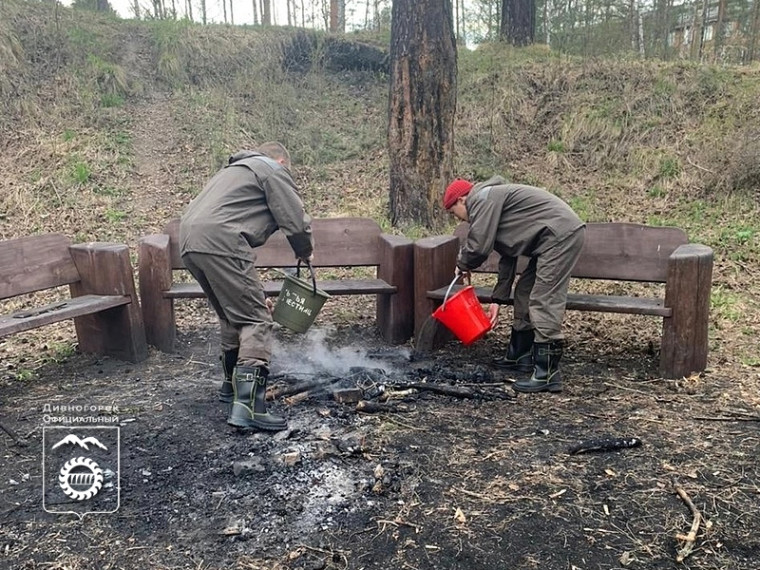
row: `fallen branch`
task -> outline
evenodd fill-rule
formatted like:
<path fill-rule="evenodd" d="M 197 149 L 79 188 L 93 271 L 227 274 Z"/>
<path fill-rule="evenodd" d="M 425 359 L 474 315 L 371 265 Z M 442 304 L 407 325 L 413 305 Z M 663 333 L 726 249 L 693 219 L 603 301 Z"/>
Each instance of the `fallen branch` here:
<path fill-rule="evenodd" d="M 27 447 L 27 442 L 21 438 L 10 428 L 5 425 L 0 421 L 0 429 L 6 433 L 13 440 L 17 446 L 22 447 Z"/>
<path fill-rule="evenodd" d="M 673 481 L 674 490 L 689 508 L 693 517 L 691 528 L 687 535 L 677 534 L 676 537 L 679 540 L 684 541 L 684 545 L 677 551 L 676 561 L 679 563 L 683 562 L 692 552 L 696 541 L 696 536 L 699 529 L 702 518 L 700 511 L 695 506 L 686 492 Z"/>
<path fill-rule="evenodd" d="M 329 386 L 341 380 L 340 378 L 329 378 L 331 379 L 307 380 L 293 385 L 278 387 L 272 387 L 267 390 L 266 397 L 267 400 L 271 400 L 287 396 L 290 396 L 311 390 L 315 388 L 320 388 Z"/>
<path fill-rule="evenodd" d="M 738 422 L 744 421 L 747 422 L 760 421 L 760 416 L 736 417 L 712 417 L 698 416 L 693 418 L 696 420 L 703 421 L 715 421 Z"/>
<path fill-rule="evenodd" d="M 481 398 L 492 398 L 507 399 L 514 398 L 514 395 L 504 392 L 498 393 L 463 387 L 443 385 L 428 383 L 402 383 L 400 384 L 393 384 L 393 388 L 400 389 L 415 389 L 421 391 L 429 391 L 438 394 L 466 399 Z"/>
<path fill-rule="evenodd" d="M 357 412 L 371 413 L 394 412 L 392 413 L 405 412 L 411 412 L 413 409 L 402 404 L 392 403 L 379 403 L 362 400 L 357 403 L 355 408 Z"/>
<path fill-rule="evenodd" d="M 571 447 L 568 451 L 569 454 L 576 454 L 594 451 L 611 451 L 628 448 L 632 448 L 640 446 L 642 442 L 639 438 L 620 438 L 604 437 L 587 440 Z"/>

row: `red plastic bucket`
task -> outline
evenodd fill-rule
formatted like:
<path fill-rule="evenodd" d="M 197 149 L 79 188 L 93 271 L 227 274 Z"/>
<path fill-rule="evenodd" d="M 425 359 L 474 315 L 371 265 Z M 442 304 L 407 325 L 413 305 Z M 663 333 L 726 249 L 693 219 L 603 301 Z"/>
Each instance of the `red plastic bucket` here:
<path fill-rule="evenodd" d="M 479 301 L 472 285 L 468 285 L 444 301 L 443 304 L 434 311 L 432 316 L 443 324 L 466 346 L 471 344 L 483 337 L 491 328 L 491 324 Z M 449 286 L 449 292 L 454 283 Z"/>

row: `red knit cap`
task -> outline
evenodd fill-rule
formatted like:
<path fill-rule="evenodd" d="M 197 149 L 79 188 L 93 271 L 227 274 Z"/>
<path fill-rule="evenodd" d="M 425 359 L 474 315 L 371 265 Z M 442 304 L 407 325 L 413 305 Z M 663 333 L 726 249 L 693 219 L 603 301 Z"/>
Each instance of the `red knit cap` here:
<path fill-rule="evenodd" d="M 443 199 L 443 205 L 446 210 L 450 209 L 460 197 L 465 196 L 469 193 L 473 186 L 473 184 L 465 179 L 457 178 L 447 187 Z"/>

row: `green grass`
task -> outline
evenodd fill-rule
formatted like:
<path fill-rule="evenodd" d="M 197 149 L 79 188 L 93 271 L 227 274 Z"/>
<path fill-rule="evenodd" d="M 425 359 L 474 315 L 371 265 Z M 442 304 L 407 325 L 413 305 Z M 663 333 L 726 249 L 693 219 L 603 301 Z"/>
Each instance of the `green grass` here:
<path fill-rule="evenodd" d="M 116 223 L 121 222 L 127 217 L 127 213 L 123 211 L 111 208 L 108 208 L 105 212 L 105 216 L 106 220 L 110 223 Z"/>
<path fill-rule="evenodd" d="M 72 165 L 71 177 L 75 183 L 84 184 L 89 181 L 92 174 L 91 168 L 88 164 L 84 162 L 78 161 Z"/>
<path fill-rule="evenodd" d="M 712 287 L 711 294 L 711 307 L 714 318 L 725 320 L 732 322 L 738 322 L 743 318 L 744 312 L 744 304 L 742 301 L 742 296 L 731 291 L 720 285 Z"/>

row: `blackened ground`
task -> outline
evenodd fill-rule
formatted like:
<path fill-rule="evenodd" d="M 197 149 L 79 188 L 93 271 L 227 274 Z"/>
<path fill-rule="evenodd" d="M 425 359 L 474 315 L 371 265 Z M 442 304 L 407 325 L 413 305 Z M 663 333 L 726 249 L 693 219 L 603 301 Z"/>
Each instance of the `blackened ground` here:
<path fill-rule="evenodd" d="M 469 349 L 453 343 L 425 360 L 415 357 L 410 346 L 389 347 L 375 334 L 372 318 L 350 319 L 357 324 L 314 329 L 304 336 L 279 331 L 272 373 L 274 387 L 311 378 L 326 378 L 326 387 L 276 400 L 272 407 L 289 418 L 289 430 L 275 434 L 243 433 L 225 424 L 226 407 L 215 399 L 220 374 L 215 323 L 200 304 L 182 319 L 178 353 L 171 355 L 154 352 L 138 366 L 80 355 L 47 366 L 33 382 L 5 381 L 0 387 L 2 423 L 27 445 L 0 431 L 0 568 L 6 569 L 323 569 L 658 569 L 683 568 L 750 570 L 760 568 L 757 370 L 732 363 L 727 355 L 713 353 L 708 373 L 676 381 L 657 378 L 658 321 L 641 317 L 568 315 L 564 393 L 513 397 L 509 378 L 489 364 L 504 349 L 508 332 L 501 328 Z M 114 514 L 77 517 L 43 512 L 40 468 L 44 404 L 118 405 L 121 430 L 121 506 Z M 331 390 L 359 385 L 366 399 L 406 408 L 405 412 L 357 413 L 354 404 L 337 404 Z M 571 445 L 604 435 L 641 438 L 640 448 L 569 455 Z M 470 388 L 479 398 L 454 398 L 427 391 L 395 390 L 394 385 L 416 382 Z M 694 519 L 690 508 L 675 491 L 680 486 L 703 516 L 690 554 L 680 566 L 675 562 Z"/>

